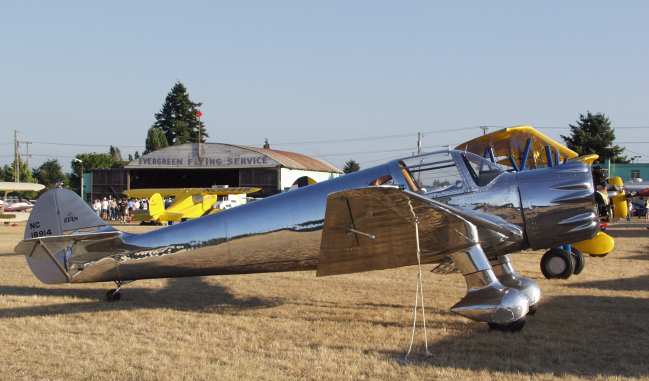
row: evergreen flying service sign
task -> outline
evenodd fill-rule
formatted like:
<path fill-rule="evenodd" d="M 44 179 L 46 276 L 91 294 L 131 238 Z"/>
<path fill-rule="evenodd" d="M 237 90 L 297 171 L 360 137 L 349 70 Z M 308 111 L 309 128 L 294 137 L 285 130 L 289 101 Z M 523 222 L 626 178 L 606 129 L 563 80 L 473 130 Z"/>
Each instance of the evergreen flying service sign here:
<path fill-rule="evenodd" d="M 282 166 L 279 162 L 264 154 L 244 147 L 218 143 L 205 143 L 200 145 L 192 143 L 168 147 L 152 152 L 130 162 L 125 168 L 130 169 L 152 169 L 156 168 L 179 169 L 191 169 L 201 168 L 212 169 L 235 168 L 269 168 Z"/>

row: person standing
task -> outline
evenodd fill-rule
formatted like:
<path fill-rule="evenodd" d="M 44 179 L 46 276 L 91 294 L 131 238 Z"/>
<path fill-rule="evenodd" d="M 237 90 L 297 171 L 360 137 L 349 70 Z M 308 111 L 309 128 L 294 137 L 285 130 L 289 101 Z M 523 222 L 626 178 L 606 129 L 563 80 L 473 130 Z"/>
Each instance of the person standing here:
<path fill-rule="evenodd" d="M 93 204 L 93 209 L 97 215 L 101 217 L 101 203 L 99 199 L 95 199 L 94 203 Z"/>
<path fill-rule="evenodd" d="M 101 203 L 101 218 L 105 220 L 109 219 L 108 218 L 108 209 L 109 205 L 108 201 L 106 197 L 104 197 Z"/>
<path fill-rule="evenodd" d="M 628 211 L 627 216 L 627 221 L 630 222 L 631 220 L 632 215 L 633 211 L 633 204 L 631 201 L 631 199 L 627 199 L 627 207 Z"/>

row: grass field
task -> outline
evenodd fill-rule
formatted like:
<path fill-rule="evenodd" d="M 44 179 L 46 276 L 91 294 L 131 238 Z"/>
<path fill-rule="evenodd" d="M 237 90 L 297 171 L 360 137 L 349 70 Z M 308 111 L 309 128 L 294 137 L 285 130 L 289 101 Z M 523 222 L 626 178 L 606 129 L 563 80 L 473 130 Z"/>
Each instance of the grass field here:
<path fill-rule="evenodd" d="M 544 298 L 537 314 L 529 319 L 522 333 L 512 334 L 489 331 L 486 326 L 448 313 L 449 307 L 462 297 L 466 289 L 461 275 L 423 275 L 431 357 L 423 356 L 423 338 L 418 330 L 416 354 L 408 361 L 403 360 L 410 335 L 415 288 L 416 268 L 408 268 L 318 279 L 310 272 L 139 281 L 124 288 L 119 303 L 104 302 L 104 293 L 112 284 L 46 286 L 35 280 L 22 257 L 13 254 L 13 248 L 22 236 L 22 227 L 0 226 L 0 379 L 83 380 L 272 379 L 479 379 L 649 379 L 649 232 L 643 226 L 610 228 L 610 233 L 618 238 L 616 252 L 605 258 L 587 258 L 585 272 L 568 280 L 544 280 L 538 268 L 541 253 L 527 253 L 513 257 L 518 271 L 539 281 Z M 128 230 L 141 231 L 137 226 Z"/>

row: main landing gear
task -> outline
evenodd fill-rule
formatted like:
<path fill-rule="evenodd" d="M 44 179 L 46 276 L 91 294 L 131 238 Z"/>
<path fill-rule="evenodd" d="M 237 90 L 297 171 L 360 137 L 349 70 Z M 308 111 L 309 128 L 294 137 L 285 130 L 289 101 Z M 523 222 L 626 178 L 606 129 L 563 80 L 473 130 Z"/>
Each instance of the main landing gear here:
<path fill-rule="evenodd" d="M 119 301 L 121 298 L 121 287 L 131 282 L 132 281 L 115 281 L 116 288 L 114 289 L 108 290 L 105 295 L 106 299 L 108 302 L 112 302 Z"/>
<path fill-rule="evenodd" d="M 542 257 L 540 265 L 543 275 L 548 279 L 567 279 L 573 274 L 577 275 L 582 272 L 585 264 L 585 260 L 583 254 L 577 249 L 568 245 L 567 246 L 550 249 Z"/>

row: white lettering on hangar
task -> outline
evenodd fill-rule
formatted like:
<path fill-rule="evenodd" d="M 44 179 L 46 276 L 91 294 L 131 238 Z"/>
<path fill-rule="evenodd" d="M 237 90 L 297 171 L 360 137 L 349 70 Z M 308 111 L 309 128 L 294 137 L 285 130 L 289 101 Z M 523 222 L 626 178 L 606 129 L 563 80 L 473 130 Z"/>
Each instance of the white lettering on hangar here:
<path fill-rule="evenodd" d="M 268 157 L 261 155 L 263 156 L 235 156 L 223 158 L 207 157 L 200 158 L 196 157 L 189 157 L 185 160 L 182 158 L 173 157 L 141 158 L 138 159 L 138 165 L 157 166 L 183 166 L 206 167 L 242 166 L 252 166 L 265 165 L 269 164 Z"/>

